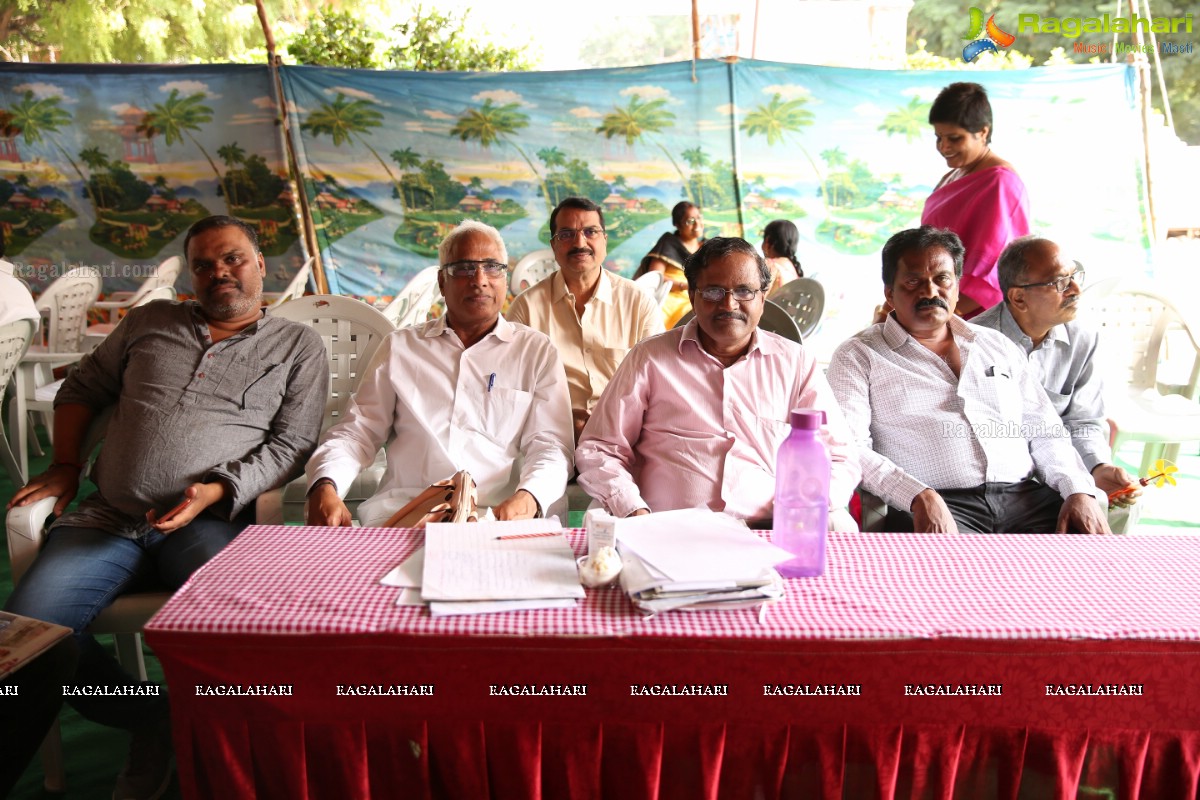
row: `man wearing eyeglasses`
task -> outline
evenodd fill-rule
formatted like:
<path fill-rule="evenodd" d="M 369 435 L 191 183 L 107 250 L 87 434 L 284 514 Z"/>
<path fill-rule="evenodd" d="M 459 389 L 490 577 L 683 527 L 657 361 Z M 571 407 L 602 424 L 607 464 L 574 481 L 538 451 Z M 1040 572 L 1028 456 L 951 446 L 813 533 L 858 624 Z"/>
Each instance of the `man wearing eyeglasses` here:
<path fill-rule="evenodd" d="M 1070 436 L 1042 391 L 1024 353 L 999 333 L 963 321 L 954 315 L 964 255 L 962 243 L 952 231 L 925 226 L 892 235 L 882 250 L 884 294 L 893 310 L 885 319 L 850 338 L 835 350 L 827 374 L 857 443 L 864 487 L 888 503 L 887 530 L 927 532 L 1057 532 L 1109 533 L 1099 491 L 1070 442 Z"/>
<path fill-rule="evenodd" d="M 482 223 L 467 220 L 450 232 L 439 246 L 439 286 L 445 298 L 445 316 L 400 330 L 386 337 L 347 409 L 344 421 L 327 431 L 306 469 L 309 485 L 307 520 L 312 525 L 348 526 L 352 518 L 342 499 L 361 470 L 373 463 L 378 449 L 386 443 L 386 469 L 377 493 L 359 506 L 358 515 L 364 525 L 381 524 L 433 483 L 466 469 L 477 484 L 479 505 L 490 508 L 500 520 L 524 519 L 564 512 L 563 495 L 572 464 L 571 417 L 566 377 L 554 346 L 544 334 L 501 318 L 500 309 L 506 295 L 507 252 L 498 231 Z"/>
<path fill-rule="evenodd" d="M 1033 235 L 1014 240 L 1003 251 L 998 262 L 998 278 L 1005 300 L 972 320 L 976 324 L 999 331 L 1024 350 L 1056 412 L 1070 431 L 1072 443 L 1100 489 L 1109 495 L 1130 489 L 1113 500 L 1120 505 L 1130 505 L 1141 492 L 1129 473 L 1111 463 L 1112 455 L 1108 443 L 1101 379 L 1094 365 L 1098 334 L 1074 320 L 1086 273 L 1081 265 L 1064 257 L 1056 243 Z"/>
<path fill-rule="evenodd" d="M 800 406 L 825 410 L 828 421 L 819 434 L 832 456 L 831 509 L 843 509 L 860 477 L 847 425 L 814 357 L 798 344 L 758 327 L 772 275 L 763 258 L 748 242 L 737 238 L 714 238 L 705 243 L 684 265 L 696 319 L 635 346 L 618 369 L 585 428 L 576 453 L 580 484 L 616 517 L 687 508 L 703 508 L 724 512 L 759 525 L 769 524 L 773 515 L 776 454 L 790 430 L 789 411 Z"/>
<path fill-rule="evenodd" d="M 559 269 L 515 298 L 507 314 L 509 321 L 520 322 L 547 334 L 555 345 L 562 360 L 570 389 L 575 438 L 580 434 L 600 396 L 627 352 L 639 341 L 664 329 L 662 315 L 653 299 L 632 282 L 603 268 L 607 236 L 601 207 L 585 197 L 567 197 L 550 214 L 551 244 Z"/>

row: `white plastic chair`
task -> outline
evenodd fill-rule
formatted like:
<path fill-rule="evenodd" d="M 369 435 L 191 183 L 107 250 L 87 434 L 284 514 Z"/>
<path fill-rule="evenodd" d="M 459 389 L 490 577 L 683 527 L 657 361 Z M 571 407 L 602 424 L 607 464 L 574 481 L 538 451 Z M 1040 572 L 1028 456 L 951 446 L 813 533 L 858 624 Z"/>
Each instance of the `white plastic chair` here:
<path fill-rule="evenodd" d="M 17 398 L 10 408 L 10 433 L 17 448 L 16 457 L 23 473 L 28 475 L 28 455 L 30 442 L 38 447 L 32 426 L 28 425 L 29 412 L 39 413 L 48 433 L 52 435 L 52 402 L 37 399 L 38 389 L 53 383 L 53 369 L 79 360 L 84 354 L 81 347 L 86 324 L 87 312 L 100 294 L 101 278 L 97 270 L 89 268 L 75 268 L 54 281 L 34 302 L 39 312 L 45 319 L 45 344 L 33 343 L 22 359 L 16 373 L 14 389 Z"/>
<path fill-rule="evenodd" d="M 671 288 L 667 283 L 663 273 L 656 271 L 648 271 L 633 281 L 644 291 L 661 307 L 662 302 L 669 295 Z"/>
<path fill-rule="evenodd" d="M 155 300 L 175 300 L 177 296 L 174 286 L 157 286 L 147 289 L 144 283 L 131 299 L 128 309 L 139 307 Z M 88 326 L 82 341 L 81 348 L 84 353 L 90 353 L 116 328 L 120 320 L 115 323 L 111 322 Z"/>
<path fill-rule="evenodd" d="M 552 249 L 543 249 L 532 252 L 520 259 L 511 271 L 509 283 L 509 291 L 514 297 L 551 274 L 558 269 Z"/>
<path fill-rule="evenodd" d="M 381 312 L 397 329 L 426 321 L 433 305 L 440 293 L 437 277 L 440 266 L 434 265 L 423 269 L 411 278 L 409 282 Z"/>
<path fill-rule="evenodd" d="M 183 260 L 178 256 L 172 256 L 159 264 L 151 275 L 133 292 L 114 292 L 108 300 L 93 303 L 93 308 L 106 312 L 109 325 L 114 325 L 119 318 L 120 311 L 136 307 L 148 301 L 147 296 L 153 294 L 152 299 L 176 299 L 175 284 L 182 270 Z M 88 334 L 104 332 L 99 326 L 88 327 Z M 161 291 L 168 288 L 169 292 Z"/>
<path fill-rule="evenodd" d="M 285 289 L 277 294 L 265 293 L 263 298 L 270 298 L 271 302 L 267 305 L 268 313 L 281 306 L 288 301 L 303 297 L 308 285 L 309 280 L 316 258 L 311 256 L 298 271 Z"/>
<path fill-rule="evenodd" d="M 370 305 L 352 298 L 330 295 L 313 295 L 291 301 L 269 312 L 273 315 L 307 324 L 321 335 L 329 357 L 331 388 L 322 425 L 322 433 L 340 420 L 351 397 L 376 351 L 384 338 L 395 330 L 387 317 Z M 256 516 L 260 524 L 283 524 L 285 520 L 303 521 L 306 479 L 300 478 L 279 489 L 266 493 L 257 500 Z M 347 502 L 364 499 L 372 494 L 382 476 L 382 465 L 377 458 L 377 468 L 367 469 L 350 489 Z"/>
<path fill-rule="evenodd" d="M 1139 474 L 1147 475 L 1157 458 L 1176 459 L 1179 443 L 1200 441 L 1200 404 L 1196 403 L 1200 379 L 1200 340 L 1185 316 L 1166 298 L 1149 292 L 1125 291 L 1115 293 L 1091 309 L 1090 320 L 1098 326 L 1101 338 L 1103 363 L 1108 365 L 1104 397 L 1114 453 L 1127 442 L 1140 441 L 1145 443 Z M 1175 391 L 1167 394 L 1159 382 L 1159 369 L 1169 356 L 1173 359 L 1181 356 L 1190 362 L 1190 375 L 1186 384 L 1172 387 Z M 1183 350 L 1182 354 L 1166 352 L 1168 343 Z"/>
<path fill-rule="evenodd" d="M 819 326 L 825 306 L 825 295 L 822 285 L 812 278 L 800 277 L 785 284 L 771 294 L 769 300 L 785 309 L 796 323 L 802 337 L 806 339 L 814 335 Z"/>
<path fill-rule="evenodd" d="M 21 359 L 25 354 L 33 338 L 36 327 L 35 321 L 27 319 L 13 322 L 0 328 L 0 400 L 3 395 L 14 374 Z M 14 455 L 3 428 L 0 428 L 0 458 L 15 485 L 21 486 L 28 481 L 26 470 Z M 14 397 L 13 403 L 17 405 L 18 399 Z M 15 437 L 18 432 L 12 433 Z"/>
<path fill-rule="evenodd" d="M 141 631 L 145 624 L 170 597 L 172 593 L 163 591 L 127 594 L 119 597 L 96 617 L 89 629 L 92 634 L 113 634 L 117 660 L 142 681 L 148 679 L 141 643 Z M 6 516 L 7 540 L 14 585 L 19 582 L 34 560 L 45 541 L 47 521 L 58 498 L 47 497 L 23 507 L 14 507 Z M 65 790 L 65 776 L 60 731 L 56 723 L 47 735 L 41 749 L 45 789 L 59 793 Z M 103 438 L 112 410 L 97 416 L 90 427 L 81 452 L 89 454 L 95 451 Z"/>

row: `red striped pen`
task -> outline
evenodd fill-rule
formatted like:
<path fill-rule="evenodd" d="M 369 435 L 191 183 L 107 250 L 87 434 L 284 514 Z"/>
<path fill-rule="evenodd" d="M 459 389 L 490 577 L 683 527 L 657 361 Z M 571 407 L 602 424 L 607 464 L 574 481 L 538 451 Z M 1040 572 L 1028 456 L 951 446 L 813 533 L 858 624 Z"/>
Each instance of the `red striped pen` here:
<path fill-rule="evenodd" d="M 520 534 L 502 535 L 494 537 L 494 540 L 513 540 L 561 536 L 562 532 L 541 532 L 539 533 L 530 533 Z"/>

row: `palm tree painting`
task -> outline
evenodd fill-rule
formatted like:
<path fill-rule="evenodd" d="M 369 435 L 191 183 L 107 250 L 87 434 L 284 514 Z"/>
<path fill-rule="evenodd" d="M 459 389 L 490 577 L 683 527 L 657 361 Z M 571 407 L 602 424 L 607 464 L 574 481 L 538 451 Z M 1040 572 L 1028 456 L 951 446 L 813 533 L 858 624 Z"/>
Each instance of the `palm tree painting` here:
<path fill-rule="evenodd" d="M 93 198 L 97 219 L 99 221 L 104 203 L 103 185 L 102 177 L 99 173 L 111 166 L 107 155 L 96 147 L 89 147 L 78 154 L 80 158 L 88 167 L 92 177 L 96 179 L 98 195 Z"/>
<path fill-rule="evenodd" d="M 407 174 L 411 170 L 418 168 L 421 163 L 421 157 L 410 147 L 406 147 L 402 150 L 394 150 L 390 153 L 390 157 L 397 166 Z M 407 214 L 410 205 L 403 191 L 403 178 L 401 184 L 400 199 L 403 211 Z"/>
<path fill-rule="evenodd" d="M 643 138 L 662 131 L 673 126 L 675 115 L 664 107 L 668 101 L 663 98 L 643 102 L 638 94 L 633 94 L 628 105 L 623 108 L 615 105 L 614 111 L 605 116 L 595 131 L 605 135 L 609 139 L 619 136 L 625 140 L 626 144 L 632 146 Z M 666 156 L 680 177 L 687 200 L 694 203 L 688 182 L 676 161 L 661 143 L 655 139 L 650 139 Z"/>
<path fill-rule="evenodd" d="M 739 127 L 749 136 L 765 136 L 770 147 L 783 142 L 788 134 L 795 135 L 814 123 L 814 114 L 805 107 L 808 101 L 806 97 L 798 97 L 784 101 L 780 93 L 774 93 L 770 101 L 757 107 L 746 115 Z M 803 145 L 797 139 L 796 144 L 809 163 L 817 177 L 819 185 L 824 183 L 824 177 L 821 170 Z"/>
<path fill-rule="evenodd" d="M 882 124 L 878 126 L 877 130 L 884 131 L 890 136 L 900 134 L 905 136 L 906 143 L 910 144 L 927 130 L 929 113 L 931 104 L 924 102 L 914 95 L 906 106 L 902 106 L 887 114 Z"/>
<path fill-rule="evenodd" d="M 314 138 L 323 135 L 329 135 L 335 147 L 352 140 L 357 140 L 374 156 L 390 179 L 398 194 L 402 199 L 402 188 L 394 174 L 379 154 L 367 141 L 364 135 L 372 129 L 382 125 L 383 116 L 374 103 L 363 99 L 349 100 L 343 93 L 338 92 L 333 103 L 326 103 L 309 115 L 306 121 L 301 124 L 301 130 L 310 132 Z"/>
<path fill-rule="evenodd" d="M 201 91 L 181 99 L 178 88 L 174 88 L 164 103 L 155 104 L 152 110 L 146 113 L 137 130 L 150 138 L 159 134 L 163 135 L 167 146 L 182 142 L 185 137 L 198 149 L 210 165 L 219 185 L 224 185 L 223 176 L 213 159 L 191 132 L 200 130 L 201 126 L 212 121 L 213 109 L 202 104 L 207 96 Z M 227 211 L 232 212 L 230 200 L 228 196 L 223 198 Z"/>
<path fill-rule="evenodd" d="M 236 166 L 245 162 L 246 152 L 236 142 L 218 147 L 217 154 L 226 165 L 226 178 Z M 236 188 L 235 182 L 227 179 L 224 184 L 226 193 L 230 204 L 237 205 Z"/>
<path fill-rule="evenodd" d="M 536 154 L 541 161 L 545 164 L 548 174 L 553 172 L 555 168 L 566 166 L 567 162 L 566 154 L 561 151 L 558 147 L 549 147 L 538 150 Z M 549 201 L 556 206 L 563 199 L 556 190 L 555 196 Z"/>
<path fill-rule="evenodd" d="M 94 214 L 98 216 L 99 212 L 96 201 L 92 194 L 86 178 L 77 164 L 53 135 L 62 127 L 72 122 L 72 115 L 60 106 L 62 98 L 58 96 L 35 97 L 34 91 L 26 91 L 19 102 L 7 110 L 9 115 L 8 126 L 19 131 L 27 144 L 41 143 L 44 139 L 54 146 L 68 162 L 83 184 L 85 192 L 93 208 Z"/>
<path fill-rule="evenodd" d="M 711 163 L 711 159 L 700 146 L 682 151 L 680 155 L 683 160 L 687 162 L 693 174 L 693 178 L 697 177 L 698 173 Z M 699 207 L 703 208 L 707 207 L 705 201 L 703 194 L 703 183 L 696 180 L 697 200 Z"/>
<path fill-rule="evenodd" d="M 450 131 L 451 136 L 457 137 L 462 141 L 478 141 L 482 147 L 489 148 L 500 140 L 512 146 L 523 158 L 538 181 L 548 210 L 552 209 L 548 188 L 543 177 L 527 154 L 511 137 L 515 132 L 528 126 L 530 117 L 519 110 L 519 104 L 514 102 L 496 106 L 488 97 L 479 108 L 465 111 Z"/>

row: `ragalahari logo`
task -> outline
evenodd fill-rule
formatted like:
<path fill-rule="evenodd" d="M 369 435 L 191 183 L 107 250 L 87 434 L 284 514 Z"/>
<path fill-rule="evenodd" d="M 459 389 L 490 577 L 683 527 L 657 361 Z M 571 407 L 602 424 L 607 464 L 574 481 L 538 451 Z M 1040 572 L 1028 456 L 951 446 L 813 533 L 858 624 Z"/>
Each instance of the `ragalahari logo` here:
<path fill-rule="evenodd" d="M 963 61 L 972 62 L 984 51 L 998 52 L 998 48 L 1006 48 L 1012 45 L 1016 37 L 1002 30 L 996 25 L 994 13 L 984 25 L 984 11 L 973 6 L 970 10 L 970 28 L 969 35 L 963 38 L 971 41 L 963 49 Z"/>

